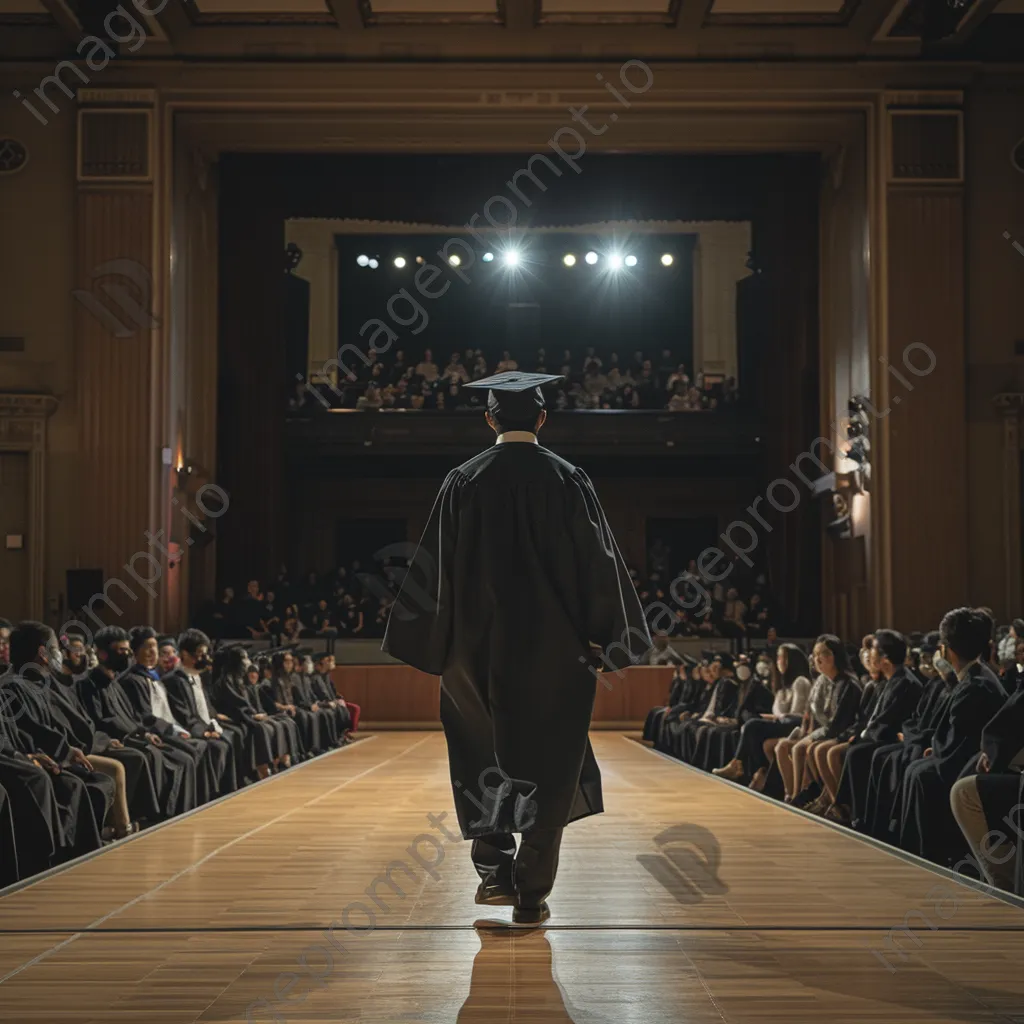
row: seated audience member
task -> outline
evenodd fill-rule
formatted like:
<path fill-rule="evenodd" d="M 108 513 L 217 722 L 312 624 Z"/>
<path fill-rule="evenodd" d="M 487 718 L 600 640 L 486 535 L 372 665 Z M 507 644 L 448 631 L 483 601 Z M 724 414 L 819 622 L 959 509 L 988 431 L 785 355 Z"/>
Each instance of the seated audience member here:
<path fill-rule="evenodd" d="M 433 360 L 431 349 L 426 349 L 422 359 L 416 366 L 414 372 L 416 376 L 428 383 L 432 383 L 438 380 L 439 374 L 438 368 L 436 364 Z"/>
<path fill-rule="evenodd" d="M 1021 877 L 1020 842 L 1024 829 L 1021 811 L 1024 806 L 1024 623 L 1015 636 L 1014 662 L 1016 687 L 1006 702 L 982 730 L 981 753 L 976 766 L 978 772 L 959 779 L 953 786 L 950 795 L 951 810 L 972 853 L 968 861 L 989 884 L 1021 895 L 1024 888 Z M 1015 629 L 1020 620 L 1014 620 Z"/>
<path fill-rule="evenodd" d="M 747 610 L 746 604 L 740 599 L 738 591 L 734 586 L 726 591 L 726 598 L 722 610 L 720 629 L 723 636 L 733 638 L 739 638 L 745 635 L 745 618 Z"/>
<path fill-rule="evenodd" d="M 938 632 L 921 645 L 917 674 L 923 681 L 921 695 L 914 712 L 904 723 L 897 742 L 879 747 L 873 755 L 865 809 L 857 828 L 876 838 L 898 845 L 898 831 L 902 808 L 902 787 L 906 768 L 932 746 L 934 732 L 957 681 L 951 665 L 938 654 Z"/>
<path fill-rule="evenodd" d="M 243 733 L 245 748 L 245 765 L 251 765 L 259 780 L 268 777 L 272 767 L 281 768 L 291 766 L 291 745 L 287 726 L 263 710 L 259 695 L 259 670 L 250 663 L 243 647 L 234 646 L 219 652 L 214 670 L 213 692 L 223 710 L 217 718 L 227 717 L 231 724 Z M 296 749 L 299 735 L 289 719 Z M 250 668 L 256 676 L 251 686 L 246 679 Z"/>
<path fill-rule="evenodd" d="M 332 677 L 332 673 L 335 667 L 335 657 L 329 652 L 323 652 L 318 657 L 316 663 L 316 672 L 311 678 L 314 694 L 321 705 L 335 708 L 340 737 L 346 737 L 357 728 L 360 709 L 358 705 L 348 703 L 337 692 Z"/>
<path fill-rule="evenodd" d="M 61 666 L 61 649 L 51 628 L 37 621 L 23 621 L 10 630 L 10 669 L 0 680 L 0 783 L 10 792 L 19 792 L 27 837 L 35 833 L 33 842 L 19 853 L 19 869 L 25 876 L 101 847 L 101 828 L 116 795 L 113 779 L 95 770 L 82 750 L 69 743 L 66 731 L 53 717 L 45 693 L 45 679 L 50 669 Z M 34 783 L 33 773 L 48 777 L 48 787 Z M 19 813 L 16 841 L 22 826 Z M 22 764 L 33 771 L 18 771 Z"/>
<path fill-rule="evenodd" d="M 317 754 L 326 750 L 321 732 L 320 721 L 312 710 L 302 706 L 303 694 L 295 692 L 295 662 L 293 653 L 289 650 L 275 652 L 272 656 L 270 680 L 275 711 L 289 713 L 298 727 L 301 744 L 304 752 L 308 754 Z"/>
<path fill-rule="evenodd" d="M 735 666 L 735 676 L 737 683 L 736 710 L 733 714 L 719 717 L 712 727 L 701 731 L 692 763 L 706 771 L 710 771 L 732 761 L 737 750 L 742 727 L 749 721 L 760 720 L 761 716 L 769 712 L 773 704 L 773 696 L 770 690 L 753 671 L 746 655 L 740 655 Z"/>
<path fill-rule="evenodd" d="M 900 847 L 941 864 L 959 855 L 962 839 L 950 806 L 950 791 L 964 769 L 979 753 L 984 726 L 995 716 L 1006 700 L 1006 694 L 997 676 L 986 663 L 991 651 L 993 624 L 991 616 L 979 609 L 959 608 L 946 613 L 940 625 L 940 653 L 953 666 L 958 682 L 950 694 L 928 749 L 907 767 L 903 781 Z"/>
<path fill-rule="evenodd" d="M 119 792 L 112 809 L 110 825 L 103 838 L 120 838 L 137 832 L 140 822 L 152 823 L 160 819 L 160 809 L 153 774 L 146 754 L 106 734 L 92 719 L 78 691 L 90 671 L 84 640 L 79 636 L 66 637 L 66 648 L 60 669 L 51 672 L 46 682 L 47 694 L 53 714 L 67 730 L 70 741 L 84 751 L 95 769 L 111 776 L 118 791 L 122 788 L 121 773 L 109 767 L 107 762 L 114 761 L 120 765 L 124 776 L 123 784 L 125 808 L 121 806 Z"/>
<path fill-rule="evenodd" d="M 644 738 L 650 740 L 656 749 L 665 750 L 663 734 L 667 724 L 698 709 L 698 704 L 704 692 L 705 686 L 701 673 L 701 665 L 692 658 L 686 658 L 683 666 L 676 668 L 670 688 L 669 703 L 666 707 L 651 709 L 644 730 Z M 698 712 L 704 710 L 701 705 Z"/>
<path fill-rule="evenodd" d="M 344 733 L 339 728 L 339 722 L 335 714 L 336 708 L 323 704 L 317 699 L 312 680 L 314 673 L 314 667 L 310 652 L 297 653 L 294 657 L 295 670 L 292 675 L 292 690 L 294 702 L 299 706 L 313 713 L 317 717 L 319 734 L 322 738 L 323 750 L 332 749 L 344 743 Z"/>
<path fill-rule="evenodd" d="M 229 743 L 197 737 L 182 723 L 176 720 L 168 699 L 167 690 L 156 671 L 157 645 L 155 630 L 148 626 L 138 626 L 129 631 L 129 640 L 135 660 L 121 681 L 139 719 L 150 731 L 158 735 L 164 744 L 190 756 L 195 763 L 198 802 L 202 804 L 236 789 L 237 785 L 233 755 Z"/>
<path fill-rule="evenodd" d="M 831 742 L 834 735 L 853 724 L 859 704 L 860 687 L 850 670 L 849 659 L 842 641 L 836 635 L 824 634 L 817 639 L 812 652 L 812 660 L 818 674 L 809 694 L 808 708 L 801 725 L 790 736 L 779 741 L 776 755 L 784 785 L 785 801 L 805 806 L 821 797 L 822 787 L 813 752 L 816 745 L 823 742 Z M 838 716 L 842 722 L 833 731 L 833 724 Z"/>
<path fill-rule="evenodd" d="M 92 720 L 104 733 L 121 741 L 124 745 L 144 752 L 152 774 L 162 817 L 168 818 L 196 807 L 196 766 L 191 754 L 165 745 L 162 739 L 139 720 L 131 700 L 122 683 L 132 662 L 128 633 L 118 627 L 104 627 L 97 632 L 94 638 L 99 663 L 79 685 L 79 695 Z"/>
<path fill-rule="evenodd" d="M 179 658 L 177 642 L 175 638 L 170 636 L 160 636 L 158 640 L 158 662 L 157 669 L 162 678 L 177 668 L 180 660 Z"/>
<path fill-rule="evenodd" d="M 247 763 L 245 756 L 246 742 L 242 731 L 211 706 L 201 675 L 213 665 L 210 656 L 211 640 L 203 631 L 193 629 L 184 631 L 178 643 L 181 663 L 162 680 L 167 692 L 169 706 L 175 720 L 183 725 L 192 737 L 204 739 L 221 752 L 217 757 L 227 759 L 223 772 L 222 794 L 237 789 L 239 780 L 244 779 L 256 767 Z"/>
<path fill-rule="evenodd" d="M 734 674 L 735 664 L 732 655 L 727 652 L 715 652 L 709 664 L 709 674 L 713 687 L 707 707 L 701 715 L 684 722 L 676 737 L 673 753 L 686 763 L 693 763 L 703 733 L 719 724 L 729 724 L 736 714 L 739 688 Z"/>
<path fill-rule="evenodd" d="M 751 787 L 757 790 L 763 789 L 772 762 L 776 743 L 799 725 L 807 708 L 811 685 L 808 677 L 808 663 L 805 653 L 795 644 L 785 643 L 780 645 L 776 653 L 772 708 L 747 721 L 741 728 L 738 748 L 732 761 L 713 773 L 733 780 L 748 779 Z"/>
<path fill-rule="evenodd" d="M 12 623 L 8 620 L 4 618 L 0 618 L 0 675 L 5 673 L 10 664 L 9 641 L 12 628 Z"/>
<path fill-rule="evenodd" d="M 906 667 L 907 645 L 903 635 L 891 629 L 879 629 L 874 635 L 869 654 L 871 668 L 877 670 L 883 681 L 868 722 L 846 749 L 836 801 L 827 813 L 830 818 L 848 824 L 859 819 L 865 808 L 872 758 L 877 748 L 896 741 L 903 723 L 916 707 L 922 689 L 918 678 Z"/>

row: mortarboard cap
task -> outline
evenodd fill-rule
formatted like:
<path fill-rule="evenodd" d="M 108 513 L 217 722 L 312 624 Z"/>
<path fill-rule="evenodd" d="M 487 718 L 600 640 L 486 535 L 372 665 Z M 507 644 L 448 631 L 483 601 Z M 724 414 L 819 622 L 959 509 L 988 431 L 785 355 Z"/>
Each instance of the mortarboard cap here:
<path fill-rule="evenodd" d="M 719 662 L 723 668 L 728 670 L 735 668 L 735 662 L 733 657 L 728 651 L 722 651 L 715 654 L 714 659 Z"/>
<path fill-rule="evenodd" d="M 524 418 L 535 414 L 545 407 L 545 399 L 541 387 L 564 379 L 562 375 L 527 373 L 515 371 L 508 371 L 467 383 L 464 388 L 488 388 L 488 409 L 495 418 L 499 419 L 502 412 L 514 418 Z"/>

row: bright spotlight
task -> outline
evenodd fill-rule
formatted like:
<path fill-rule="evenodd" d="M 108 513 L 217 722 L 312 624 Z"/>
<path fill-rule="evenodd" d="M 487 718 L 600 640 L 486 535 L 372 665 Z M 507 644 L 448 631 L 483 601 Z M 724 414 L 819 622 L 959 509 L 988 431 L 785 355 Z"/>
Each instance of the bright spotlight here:
<path fill-rule="evenodd" d="M 395 267 L 401 269 L 406 266 L 406 259 L 402 256 L 397 256 L 393 262 Z"/>
<path fill-rule="evenodd" d="M 482 259 L 483 262 L 489 262 L 493 261 L 494 257 L 493 253 L 488 251 L 483 254 Z"/>
<path fill-rule="evenodd" d="M 667 267 L 672 265 L 674 261 L 673 255 L 669 253 L 666 253 L 661 256 L 661 264 Z"/>
<path fill-rule="evenodd" d="M 623 262 L 622 254 L 614 253 L 609 256 L 608 261 L 610 269 L 616 271 L 622 268 Z"/>
<path fill-rule="evenodd" d="M 422 256 L 418 256 L 414 259 L 418 265 L 420 265 L 424 264 L 424 259 Z"/>
<path fill-rule="evenodd" d="M 364 254 L 360 254 L 356 259 L 357 264 L 361 267 L 367 267 L 370 261 L 368 256 Z"/>
<path fill-rule="evenodd" d="M 516 250 L 507 250 L 504 255 L 504 259 L 507 266 L 514 267 L 518 265 L 520 261 L 520 253 Z"/>
<path fill-rule="evenodd" d="M 564 255 L 563 260 L 564 266 L 571 267 L 575 265 L 577 261 L 575 255 L 571 253 L 567 253 L 569 254 Z"/>
<path fill-rule="evenodd" d="M 630 254 L 626 256 L 624 262 L 626 266 L 631 268 L 636 266 L 638 261 L 635 255 Z"/>
<path fill-rule="evenodd" d="M 449 257 L 448 261 L 451 266 L 456 267 L 461 264 L 461 258 L 457 254 L 453 254 Z"/>
<path fill-rule="evenodd" d="M 377 269 L 379 265 L 379 261 L 375 258 L 371 258 L 368 262 L 369 269 Z"/>
<path fill-rule="evenodd" d="M 598 254 L 593 251 L 589 251 L 585 256 L 585 260 L 588 265 L 595 265 L 598 261 Z"/>

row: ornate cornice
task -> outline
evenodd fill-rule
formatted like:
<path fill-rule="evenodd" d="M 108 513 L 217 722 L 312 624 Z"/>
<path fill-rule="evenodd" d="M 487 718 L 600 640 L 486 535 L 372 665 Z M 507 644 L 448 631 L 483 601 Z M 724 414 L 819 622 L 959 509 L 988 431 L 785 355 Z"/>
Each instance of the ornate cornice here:
<path fill-rule="evenodd" d="M 54 413 L 59 406 L 59 401 L 55 396 L 43 394 L 11 393 L 0 392 L 0 417 L 7 418 L 29 418 L 46 419 Z"/>

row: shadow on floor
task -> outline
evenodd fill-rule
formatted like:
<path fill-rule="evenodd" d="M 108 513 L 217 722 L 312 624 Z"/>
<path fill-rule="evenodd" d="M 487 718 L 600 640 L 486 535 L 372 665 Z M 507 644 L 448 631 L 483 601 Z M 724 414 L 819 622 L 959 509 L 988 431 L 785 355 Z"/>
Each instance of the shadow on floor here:
<path fill-rule="evenodd" d="M 729 891 L 728 887 L 718 876 L 721 859 L 721 849 L 716 837 L 707 829 L 695 824 L 685 823 L 669 827 L 654 837 L 653 842 L 660 852 L 653 854 L 639 854 L 636 861 L 681 905 L 693 905 L 701 903 L 706 897 L 723 895 Z"/>

